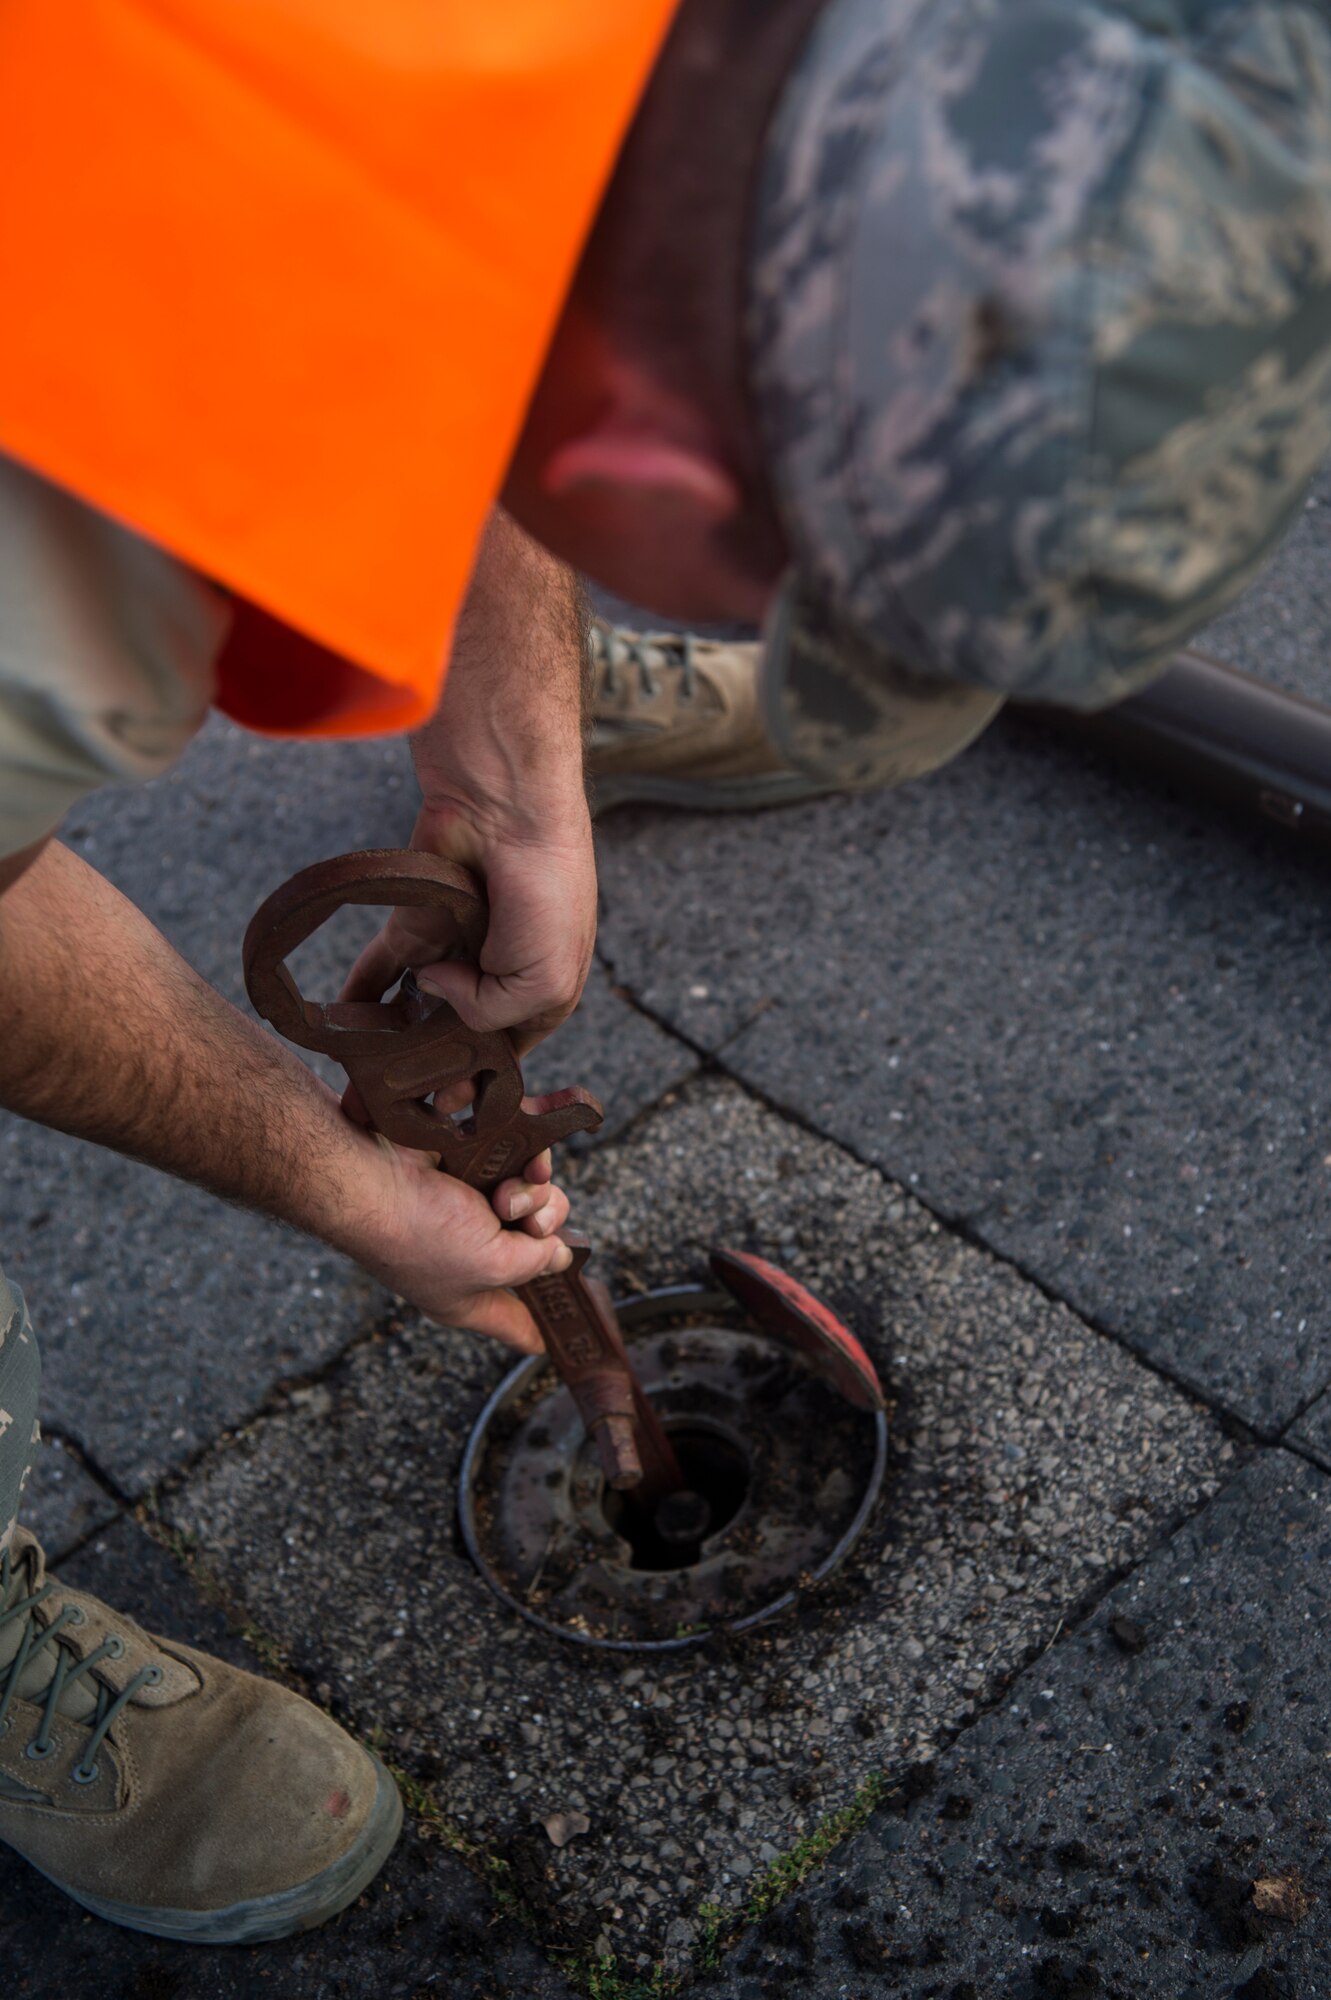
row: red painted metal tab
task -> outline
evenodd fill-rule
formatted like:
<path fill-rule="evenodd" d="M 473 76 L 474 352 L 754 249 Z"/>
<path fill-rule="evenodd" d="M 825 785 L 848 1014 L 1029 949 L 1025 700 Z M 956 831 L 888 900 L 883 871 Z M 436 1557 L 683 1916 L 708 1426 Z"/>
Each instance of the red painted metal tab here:
<path fill-rule="evenodd" d="M 793 1277 L 755 1255 L 720 1248 L 709 1255 L 712 1272 L 768 1335 L 797 1350 L 808 1363 L 855 1406 L 876 1410 L 885 1407 L 885 1396 L 871 1360 L 862 1346 L 836 1316 Z"/>

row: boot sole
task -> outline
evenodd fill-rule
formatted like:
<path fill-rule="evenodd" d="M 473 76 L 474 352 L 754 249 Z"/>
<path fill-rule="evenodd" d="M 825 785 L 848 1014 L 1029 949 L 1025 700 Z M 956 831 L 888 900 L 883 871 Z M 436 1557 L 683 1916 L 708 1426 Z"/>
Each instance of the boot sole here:
<path fill-rule="evenodd" d="M 597 816 L 627 803 L 646 803 L 715 811 L 751 810 L 790 804 L 825 795 L 834 788 L 821 786 L 794 773 L 777 773 L 744 779 L 714 780 L 665 779 L 630 774 L 593 778 L 590 790 L 593 815 Z"/>
<path fill-rule="evenodd" d="M 242 1901 L 223 1909 L 208 1911 L 180 1910 L 133 1905 L 99 1897 L 71 1888 L 51 1875 L 46 1878 L 90 1913 L 119 1926 L 174 1941 L 205 1945 L 246 1944 L 274 1941 L 318 1926 L 354 1903 L 378 1874 L 399 1837 L 403 1821 L 402 1802 L 394 1780 L 373 1752 L 367 1752 L 375 1763 L 378 1785 L 372 1812 L 358 1841 L 336 1862 L 302 1884 L 268 1896 Z"/>

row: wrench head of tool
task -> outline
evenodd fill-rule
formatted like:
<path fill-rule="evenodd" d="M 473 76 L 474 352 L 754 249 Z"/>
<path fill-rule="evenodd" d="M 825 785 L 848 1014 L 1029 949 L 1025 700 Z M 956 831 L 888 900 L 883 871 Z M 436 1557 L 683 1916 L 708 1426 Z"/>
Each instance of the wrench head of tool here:
<path fill-rule="evenodd" d="M 380 1002 L 317 1002 L 304 999 L 285 960 L 344 904 L 428 905 L 441 919 L 440 953 L 479 959 L 489 912 L 482 886 L 467 870 L 440 857 L 411 851 L 367 850 L 316 863 L 289 879 L 260 906 L 247 929 L 243 952 L 246 986 L 255 1009 L 289 1040 L 337 1059 L 351 1079 L 348 1108 L 399 1145 L 438 1153 L 443 1170 L 488 1194 L 548 1147 L 577 1132 L 595 1130 L 603 1120 L 600 1104 L 577 1086 L 537 1097 L 524 1094 L 520 1064 L 508 1032 L 471 1030 L 445 1001 L 422 994 L 408 973 L 394 998 Z M 468 1085 L 474 1092 L 469 1106 L 456 1116 L 437 1107 L 435 1094 L 455 1097 Z"/>

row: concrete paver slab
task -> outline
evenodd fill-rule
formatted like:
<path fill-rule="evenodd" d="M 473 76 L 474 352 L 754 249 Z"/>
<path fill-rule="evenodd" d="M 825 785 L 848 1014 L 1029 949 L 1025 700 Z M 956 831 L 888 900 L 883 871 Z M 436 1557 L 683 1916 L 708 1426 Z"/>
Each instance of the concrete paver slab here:
<path fill-rule="evenodd" d="M 1268 1433 L 1284 1425 L 1331 1374 L 1324 1245 L 1329 1180 L 1324 1052 L 1331 1029 L 1331 877 L 1281 842 L 1101 767 L 1077 749 L 1012 729 L 995 731 L 944 772 L 899 792 L 826 801 L 754 817 L 619 814 L 603 832 L 604 950 L 618 978 L 654 1012 L 712 1050 L 745 1081 L 901 1179 L 949 1218 L 959 1218 L 1079 1310 Z"/>
<path fill-rule="evenodd" d="M 950 1236 L 893 1185 L 721 1083 L 698 1084 L 577 1165 L 575 1212 L 624 1286 L 697 1276 L 705 1244 L 728 1238 L 777 1258 L 851 1316 L 898 1397 L 889 1499 L 849 1568 L 791 1618 L 745 1639 L 662 1658 L 588 1654 L 546 1637 L 497 1605 L 458 1547 L 452 1498 L 465 1437 L 504 1360 L 474 1339 L 414 1326 L 356 1350 L 311 1393 L 205 1460 L 167 1504 L 256 1622 L 289 1646 L 298 1669 L 438 1787 L 467 1833 L 507 1859 L 549 1942 L 618 1956 L 622 1968 L 686 1958 L 704 1902 L 739 1908 L 764 1869 L 852 1797 L 866 1773 L 920 1758 L 1122 1563 L 1139 1558 L 1173 1518 L 1211 1488 L 1236 1451 L 1204 1412 L 995 1260 Z M 585 1813 L 587 1833 L 556 1849 L 542 1824 L 553 1811 Z"/>
<path fill-rule="evenodd" d="M 428 1993 L 447 1994 L 450 2000 L 573 2000 L 570 1992 L 511 1921 L 498 1919 L 489 1895 L 458 1859 L 410 1825 L 384 1872 L 359 1903 L 323 1929 L 261 1948 L 202 1949 L 171 1944 L 117 1929 L 86 1915 L 10 1852 L 0 1846 L 0 1954 L 6 1994 L 40 2000 L 89 1990 L 134 2000 L 254 2000 L 277 1992 L 286 2000 L 402 2000 Z M 252 1652 L 229 1632 L 220 1613 L 199 1601 L 182 1570 L 128 1520 L 62 1568 L 62 1575 L 129 1611 L 147 1626 L 188 1639 L 254 1672 L 259 1670 Z"/>
<path fill-rule="evenodd" d="M 117 1157 L 12 1118 L 0 1120 L 0 1261 L 27 1289 L 45 1356 L 45 1419 L 76 1439 L 125 1492 L 136 1493 L 260 1405 L 277 1379 L 314 1370 L 387 1307 L 387 1295 L 332 1252 Z M 355 846 L 399 844 L 409 837 L 417 794 L 402 744 L 278 744 L 251 737 L 215 719 L 171 775 L 140 792 L 105 793 L 77 809 L 66 832 L 71 844 L 137 902 L 196 967 L 244 1008 L 239 946 L 249 916 L 263 896 L 300 865 Z M 532 1083 L 583 1082 L 606 1100 L 609 1125 L 620 1125 L 694 1064 L 691 1055 L 612 994 L 604 973 L 594 969 L 588 1004 L 532 1062 Z M 331 996 L 375 918 L 360 910 L 310 945 L 300 961 L 308 990 Z"/>
<path fill-rule="evenodd" d="M 45 1438 L 34 1456 L 23 1498 L 22 1523 L 39 1537 L 49 1561 L 54 1562 L 97 1530 L 108 1527 L 121 1512 L 115 1500 L 88 1472 L 76 1455 L 54 1438 Z"/>
<path fill-rule="evenodd" d="M 993 1711 L 894 1800 L 719 1970 L 715 1986 L 730 2000 L 951 1996 L 958 2000 L 1305 2000 L 1325 1991 L 1331 1931 L 1326 1875 L 1331 1818 L 1331 1649 L 1327 1556 L 1331 1527 L 1331 1482 L 1286 1452 L 1267 1451 L 1098 1607 L 1092 1617 L 1028 1668 Z"/>

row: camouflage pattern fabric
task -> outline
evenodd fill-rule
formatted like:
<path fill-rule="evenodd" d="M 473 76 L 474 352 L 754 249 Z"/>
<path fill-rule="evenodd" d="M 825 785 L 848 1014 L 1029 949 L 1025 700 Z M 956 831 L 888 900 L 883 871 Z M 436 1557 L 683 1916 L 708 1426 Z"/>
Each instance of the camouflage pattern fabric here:
<path fill-rule="evenodd" d="M 785 92 L 768 138 L 756 210 L 751 277 L 752 362 L 773 479 L 795 554 L 810 639 L 773 650 L 765 693 L 769 727 L 794 763 L 819 776 L 866 784 L 892 765 L 890 688 L 948 682 L 1091 708 L 1130 693 L 1243 587 L 1286 526 L 1331 444 L 1331 9 L 1318 0 L 831 0 Z M 824 684 L 797 670 L 817 656 Z"/>
<path fill-rule="evenodd" d="M 22 1492 L 27 1482 L 32 1455 L 40 1440 L 37 1413 L 40 1378 L 40 1356 L 23 1296 L 18 1288 L 9 1284 L 0 1270 L 0 1554 L 9 1546 L 17 1519 Z"/>
<path fill-rule="evenodd" d="M 1002 705 L 1002 696 L 961 682 L 911 671 L 900 657 L 868 643 L 854 628 L 830 615 L 826 603 L 797 572 L 787 579 L 768 620 L 760 664 L 758 695 L 765 735 L 778 753 L 798 771 L 825 779 L 841 789 L 895 786 L 926 775 L 963 751 L 988 724 Z"/>

